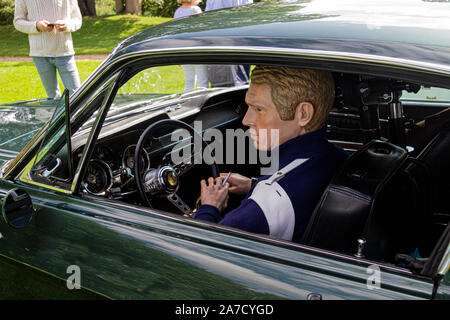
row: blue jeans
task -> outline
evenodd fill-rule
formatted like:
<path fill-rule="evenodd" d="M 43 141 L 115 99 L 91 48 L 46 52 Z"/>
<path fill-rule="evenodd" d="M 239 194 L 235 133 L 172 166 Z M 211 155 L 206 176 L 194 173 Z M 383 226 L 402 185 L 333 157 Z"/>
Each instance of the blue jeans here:
<path fill-rule="evenodd" d="M 209 84 L 207 70 L 207 65 L 182 65 L 185 76 L 185 83 L 184 92 L 194 91 L 196 86 L 196 79 L 197 81 L 197 88 L 208 88 Z"/>
<path fill-rule="evenodd" d="M 80 87 L 80 81 L 77 68 L 75 61 L 74 56 L 64 56 L 62 57 L 32 57 L 37 70 L 48 97 L 54 99 L 60 98 L 61 94 L 58 84 L 56 70 L 57 70 L 65 87 L 69 90 L 70 95 L 77 89 Z"/>

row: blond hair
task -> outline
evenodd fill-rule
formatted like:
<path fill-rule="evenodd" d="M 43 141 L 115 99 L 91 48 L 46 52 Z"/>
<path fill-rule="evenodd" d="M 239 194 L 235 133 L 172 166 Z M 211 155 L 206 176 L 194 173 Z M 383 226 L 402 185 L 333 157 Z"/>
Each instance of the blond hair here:
<path fill-rule="evenodd" d="M 312 104 L 314 109 L 314 113 L 312 119 L 305 127 L 308 132 L 317 130 L 322 127 L 325 123 L 326 118 L 334 103 L 334 80 L 331 72 L 319 70 L 269 66 L 256 66 L 252 72 L 251 79 L 251 84 L 268 84 L 271 88 L 271 94 L 272 100 L 275 105 L 280 116 L 281 120 L 293 120 L 296 112 L 296 107 L 303 102 L 308 102 Z"/>

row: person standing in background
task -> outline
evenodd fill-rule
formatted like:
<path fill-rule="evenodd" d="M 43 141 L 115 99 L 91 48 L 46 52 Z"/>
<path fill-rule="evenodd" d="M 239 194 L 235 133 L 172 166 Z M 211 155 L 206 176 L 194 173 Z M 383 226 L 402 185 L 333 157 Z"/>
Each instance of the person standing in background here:
<path fill-rule="evenodd" d="M 197 79 L 197 88 L 202 88 L 200 87 L 207 88 L 209 85 L 208 81 L 207 66 L 205 65 L 182 65 L 185 77 L 185 83 L 184 92 L 187 92 L 195 90 L 195 83 Z M 201 13 L 202 11 L 198 4 L 201 1 L 195 0 L 178 0 L 176 1 L 182 5 L 178 8 L 177 8 L 174 14 L 174 19 L 175 19 L 195 14 Z"/>
<path fill-rule="evenodd" d="M 235 86 L 248 84 L 249 80 L 250 69 L 250 65 L 209 65 L 209 79 L 211 83 L 211 87 L 231 86 Z M 207 0 L 205 11 L 207 11 L 225 8 L 238 6 L 253 3 L 253 0 Z"/>
<path fill-rule="evenodd" d="M 213 10 L 218 9 L 243 5 L 253 3 L 253 0 L 208 0 L 206 4 L 205 11 Z"/>
<path fill-rule="evenodd" d="M 60 98 L 61 94 L 58 84 L 56 72 L 57 70 L 66 89 L 68 89 L 70 94 L 80 87 L 80 80 L 74 56 L 74 51 L 71 33 L 81 28 L 82 22 L 82 17 L 76 0 L 15 0 L 15 4 L 14 25 L 17 30 L 28 34 L 30 50 L 28 54 L 32 57 L 37 70 L 48 97 L 52 99 L 56 99 Z"/>

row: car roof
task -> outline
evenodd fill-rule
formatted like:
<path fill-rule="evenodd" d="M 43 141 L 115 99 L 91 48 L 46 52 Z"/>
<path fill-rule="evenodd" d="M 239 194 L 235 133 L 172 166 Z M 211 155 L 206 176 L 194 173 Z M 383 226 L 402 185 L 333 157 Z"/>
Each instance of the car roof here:
<path fill-rule="evenodd" d="M 430 64 L 437 65 L 439 69 L 449 71 L 450 43 L 450 1 L 402 0 L 391 1 L 383 0 L 344 0 L 339 1 L 327 0 L 299 1 L 280 0 L 255 3 L 250 5 L 206 12 L 202 14 L 173 20 L 143 31 L 125 40 L 116 47 L 109 58 L 114 59 L 126 54 L 145 51 L 203 47 L 232 48 L 278 48 L 350 53 L 425 62 Z"/>

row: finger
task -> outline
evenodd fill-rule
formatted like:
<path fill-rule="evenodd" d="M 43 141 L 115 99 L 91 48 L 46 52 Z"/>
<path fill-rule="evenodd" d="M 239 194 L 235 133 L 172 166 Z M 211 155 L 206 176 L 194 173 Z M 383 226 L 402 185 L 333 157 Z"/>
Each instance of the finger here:
<path fill-rule="evenodd" d="M 208 186 L 210 187 L 214 187 L 214 180 L 211 176 L 208 180 Z"/>
<path fill-rule="evenodd" d="M 215 180 L 215 184 L 216 188 L 220 188 L 222 184 L 222 178 L 220 177 L 216 177 Z"/>
<path fill-rule="evenodd" d="M 237 191 L 238 189 L 239 188 L 235 186 L 231 186 L 228 188 L 228 192 L 231 193 L 233 193 Z"/>
<path fill-rule="evenodd" d="M 219 195 L 219 197 L 223 198 L 228 195 L 228 189 L 225 187 L 220 188 L 218 191 L 217 191 Z"/>
<path fill-rule="evenodd" d="M 205 180 L 204 179 L 200 181 L 201 186 L 201 190 L 206 189 L 207 185 Z"/>

